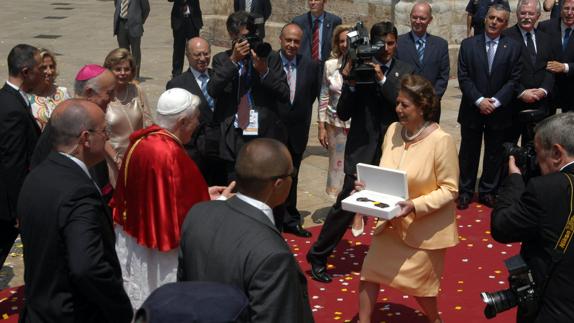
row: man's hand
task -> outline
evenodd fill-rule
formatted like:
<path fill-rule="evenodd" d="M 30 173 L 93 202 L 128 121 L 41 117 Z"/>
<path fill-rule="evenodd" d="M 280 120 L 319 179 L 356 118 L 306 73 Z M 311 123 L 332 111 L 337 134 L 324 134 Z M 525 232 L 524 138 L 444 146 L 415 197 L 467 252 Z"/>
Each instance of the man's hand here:
<path fill-rule="evenodd" d="M 376 80 L 379 82 L 384 81 L 385 77 L 384 73 L 381 68 L 381 65 L 370 62 L 371 63 L 367 63 L 370 65 L 374 68 Z"/>
<path fill-rule="evenodd" d="M 349 85 L 353 87 L 356 85 L 356 81 L 354 80 L 350 80 L 349 77 L 350 76 L 353 64 L 352 60 L 351 59 L 347 59 L 345 66 L 342 68 L 340 72 L 343 78 Z"/>
<path fill-rule="evenodd" d="M 495 107 L 494 105 L 495 101 L 493 98 L 485 98 L 480 102 L 479 107 L 480 113 L 484 115 L 488 115 L 495 111 Z"/>
<path fill-rule="evenodd" d="M 252 58 L 253 66 L 260 76 L 262 76 L 266 74 L 268 70 L 268 66 L 267 59 L 258 57 L 254 50 L 251 50 L 251 54 Z"/>
<path fill-rule="evenodd" d="M 524 91 L 523 91 L 520 97 L 520 100 L 526 103 L 533 103 L 538 101 L 545 97 L 545 92 L 539 89 L 528 89 Z"/>
<path fill-rule="evenodd" d="M 509 174 L 520 174 L 521 176 L 521 172 L 520 170 L 516 165 L 514 156 L 510 156 L 508 162 L 508 168 Z"/>
<path fill-rule="evenodd" d="M 565 73 L 565 68 L 563 63 L 556 61 L 548 61 L 546 69 L 549 71 L 553 73 Z"/>
<path fill-rule="evenodd" d="M 245 40 L 239 40 L 234 43 L 233 49 L 230 58 L 234 63 L 236 63 L 244 59 L 250 52 L 250 46 L 248 41 L 244 39 Z"/>
<path fill-rule="evenodd" d="M 211 200 L 223 199 L 227 199 L 233 196 L 234 194 L 232 192 L 235 187 L 236 182 L 232 181 L 228 186 L 212 186 L 208 188 L 209 195 Z"/>
<path fill-rule="evenodd" d="M 320 143 L 324 148 L 328 149 L 329 145 L 329 143 L 326 129 L 324 124 L 326 124 L 324 122 L 320 122 L 318 128 L 318 139 Z"/>

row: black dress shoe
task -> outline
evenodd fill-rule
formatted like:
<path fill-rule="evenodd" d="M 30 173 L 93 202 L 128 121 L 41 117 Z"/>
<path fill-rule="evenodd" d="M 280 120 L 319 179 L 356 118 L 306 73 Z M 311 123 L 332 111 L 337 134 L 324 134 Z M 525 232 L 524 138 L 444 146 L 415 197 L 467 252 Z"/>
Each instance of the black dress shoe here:
<path fill-rule="evenodd" d="M 471 200 L 471 198 L 465 195 L 462 195 L 458 197 L 457 204 L 457 208 L 460 210 L 464 210 L 468 208 Z"/>
<path fill-rule="evenodd" d="M 479 197 L 479 203 L 484 204 L 482 205 L 486 206 L 490 208 L 493 208 L 496 202 L 495 196 L 491 194 L 485 194 Z"/>
<path fill-rule="evenodd" d="M 286 233 L 290 233 L 300 237 L 303 237 L 308 238 L 312 236 L 311 232 L 308 231 L 301 227 L 301 225 L 297 225 L 293 227 L 284 227 L 283 230 Z"/>
<path fill-rule="evenodd" d="M 320 282 L 327 283 L 331 282 L 332 280 L 331 276 L 327 273 L 326 268 L 326 266 L 322 265 L 318 265 L 311 263 L 311 274 L 313 279 Z"/>

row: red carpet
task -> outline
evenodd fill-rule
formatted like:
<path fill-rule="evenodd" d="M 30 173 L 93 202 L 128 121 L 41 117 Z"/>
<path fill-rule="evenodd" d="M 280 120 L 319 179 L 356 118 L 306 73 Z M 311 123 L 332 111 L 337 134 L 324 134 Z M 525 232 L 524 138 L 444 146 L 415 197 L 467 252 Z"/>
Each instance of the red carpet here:
<path fill-rule="evenodd" d="M 490 218 L 490 209 L 474 203 L 468 209 L 457 213 L 460 242 L 457 246 L 448 250 L 439 299 L 439 308 L 445 322 L 465 323 L 482 322 L 515 322 L 515 309 L 500 314 L 492 320 L 485 319 L 483 315 L 484 305 L 479 297 L 482 291 L 495 291 L 508 288 L 507 273 L 503 260 L 519 252 L 519 245 L 504 245 L 493 241 L 489 234 Z M 362 261 L 370 243 L 370 233 L 354 239 L 349 229 L 330 260 L 330 271 L 334 276 L 333 282 L 325 284 L 314 281 L 308 275 L 309 295 L 316 322 L 355 322 L 358 318 L 358 286 Z M 372 322 L 390 322 L 426 323 L 415 300 L 393 289 L 382 286 Z M 310 267 L 304 258 L 312 243 L 318 236 L 321 226 L 310 229 L 314 236 L 308 240 L 290 235 L 285 235 L 304 272 L 309 275 Z M 373 228 L 374 221 L 370 218 L 367 226 Z"/>
<path fill-rule="evenodd" d="M 489 235 L 490 210 L 478 204 L 472 204 L 469 209 L 457 214 L 461 243 L 447 252 L 445 271 L 441 285 L 442 290 L 439 296 L 439 306 L 444 322 L 464 323 L 483 322 L 487 321 L 483 315 L 483 304 L 480 297 L 480 291 L 493 291 L 508 288 L 507 279 L 508 274 L 502 261 L 518 252 L 518 246 L 505 245 L 494 242 Z M 357 292 L 362 261 L 370 243 L 370 233 L 354 239 L 349 230 L 330 260 L 330 271 L 334 276 L 334 281 L 329 284 L 323 284 L 315 281 L 308 277 L 310 298 L 316 322 L 355 322 L 358 317 L 358 296 Z M 373 322 L 386 322 L 427 323 L 419 310 L 415 300 L 395 290 L 382 286 L 374 316 Z M 22 303 L 23 288 L 0 290 L 0 320 L 8 319 L 4 322 L 17 322 L 17 314 Z M 313 234 L 312 239 L 302 239 L 289 234 L 285 236 L 305 273 L 309 273 L 310 267 L 305 260 L 305 256 L 312 242 L 318 236 L 321 226 L 310 229 Z M 515 309 L 498 315 L 489 322 L 514 322 Z M 372 228 L 374 221 L 369 219 L 368 226 Z"/>

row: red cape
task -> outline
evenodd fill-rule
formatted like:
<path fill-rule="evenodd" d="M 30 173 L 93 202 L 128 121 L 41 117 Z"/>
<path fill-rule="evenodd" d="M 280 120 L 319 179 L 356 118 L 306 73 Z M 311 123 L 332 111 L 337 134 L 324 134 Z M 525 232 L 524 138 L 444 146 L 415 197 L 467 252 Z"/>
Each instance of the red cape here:
<path fill-rule="evenodd" d="M 153 125 L 135 132 L 130 136 L 130 144 L 120 170 L 114 195 L 110 205 L 113 210 L 113 216 L 115 223 L 121 225 L 126 232 L 137 240 L 138 244 L 162 251 L 168 251 L 178 247 L 180 239 L 180 231 L 185 217 L 190 208 L 196 203 L 209 200 L 208 188 L 204 179 L 193 160 L 189 157 L 178 139 L 172 134 L 157 125 Z"/>

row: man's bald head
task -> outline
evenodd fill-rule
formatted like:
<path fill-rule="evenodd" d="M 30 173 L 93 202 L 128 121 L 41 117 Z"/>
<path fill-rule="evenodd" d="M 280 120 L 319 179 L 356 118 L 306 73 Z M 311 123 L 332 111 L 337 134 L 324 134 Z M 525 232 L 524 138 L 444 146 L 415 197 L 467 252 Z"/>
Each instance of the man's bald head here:
<path fill-rule="evenodd" d="M 209 43 L 204 39 L 200 37 L 194 37 L 187 42 L 186 51 L 186 55 L 188 59 L 190 67 L 201 73 L 206 72 L 208 67 L 210 63 L 211 55 L 211 49 Z"/>
<path fill-rule="evenodd" d="M 410 17 L 411 27 L 413 32 L 419 37 L 424 36 L 427 32 L 428 25 L 432 22 L 432 9 L 431 5 L 427 1 L 423 1 L 419 0 L 413 6 L 411 10 Z"/>
<path fill-rule="evenodd" d="M 237 158 L 235 169 L 237 176 L 237 187 L 241 193 L 251 196 L 259 196 L 263 195 L 274 186 L 275 181 L 288 179 L 293 172 L 293 166 L 291 157 L 289 152 L 285 145 L 276 140 L 267 138 L 260 138 L 251 141 L 244 145 Z M 271 207 L 283 203 L 287 196 L 281 189 L 277 196 L 271 197 L 268 201 L 264 201 Z M 290 190 L 287 188 L 286 193 Z"/>
<path fill-rule="evenodd" d="M 103 115 L 102 110 L 95 104 L 89 101 L 82 99 L 69 99 L 60 103 L 53 112 L 50 119 L 50 122 L 53 129 L 53 145 L 59 152 L 66 147 L 74 144 L 81 132 L 96 128 L 97 117 Z"/>

